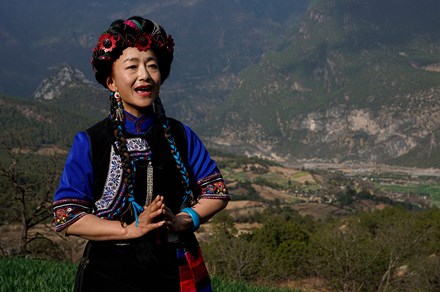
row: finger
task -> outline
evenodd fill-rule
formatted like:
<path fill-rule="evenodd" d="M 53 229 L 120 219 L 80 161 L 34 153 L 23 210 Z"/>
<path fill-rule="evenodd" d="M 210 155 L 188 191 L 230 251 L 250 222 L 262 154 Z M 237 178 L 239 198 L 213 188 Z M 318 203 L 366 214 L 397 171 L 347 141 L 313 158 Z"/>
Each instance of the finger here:
<path fill-rule="evenodd" d="M 151 211 L 148 217 L 151 219 L 153 219 L 157 217 L 162 215 L 163 214 L 162 209 L 156 209 L 158 210 Z"/>
<path fill-rule="evenodd" d="M 144 206 L 144 210 L 149 210 L 154 211 L 158 209 L 162 209 L 166 207 L 165 206 L 163 202 L 161 201 L 156 201 L 158 202 L 153 202 L 149 205 L 148 206 Z"/>
<path fill-rule="evenodd" d="M 147 232 L 152 230 L 156 229 L 165 225 L 165 221 L 164 220 L 162 221 L 156 222 L 154 223 L 144 224 L 140 227 L 143 228 L 147 231 Z"/>
<path fill-rule="evenodd" d="M 170 210 L 166 210 L 166 208 L 164 213 L 163 213 L 166 219 L 172 221 L 173 221 L 175 216 L 174 215 Z"/>
<path fill-rule="evenodd" d="M 159 204 L 160 205 L 162 201 L 163 203 L 163 196 L 157 196 L 152 200 L 154 201 L 151 201 L 149 205 L 144 205 L 144 209 L 145 208 L 149 206 L 156 204 Z"/>
<path fill-rule="evenodd" d="M 156 218 L 160 216 L 163 216 L 162 209 L 157 209 L 147 208 L 146 210 L 139 215 L 139 221 L 140 221 L 147 224 L 150 223 Z"/>
<path fill-rule="evenodd" d="M 158 200 L 154 202 L 155 205 L 160 206 L 164 205 L 164 201 L 163 196 L 158 196 L 158 198 L 157 196 Z"/>
<path fill-rule="evenodd" d="M 159 209 L 161 209 L 160 206 L 159 206 L 155 204 L 151 204 L 147 206 L 144 206 L 144 211 L 149 212 L 153 212 Z"/>
<path fill-rule="evenodd" d="M 167 221 L 164 220 L 154 223 L 149 224 L 149 226 L 151 229 L 155 229 L 163 226 L 167 223 L 165 222 Z"/>
<path fill-rule="evenodd" d="M 164 205 L 163 209 L 163 213 L 166 215 L 168 215 L 172 214 L 172 212 L 168 207 Z"/>

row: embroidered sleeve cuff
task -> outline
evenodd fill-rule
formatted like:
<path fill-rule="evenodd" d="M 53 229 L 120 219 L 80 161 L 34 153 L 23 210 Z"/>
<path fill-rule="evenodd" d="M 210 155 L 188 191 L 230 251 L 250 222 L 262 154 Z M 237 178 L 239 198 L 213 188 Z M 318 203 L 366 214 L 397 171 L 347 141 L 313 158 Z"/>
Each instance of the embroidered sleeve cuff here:
<path fill-rule="evenodd" d="M 53 206 L 54 218 L 55 231 L 59 232 L 64 230 L 66 228 L 71 225 L 85 215 L 91 213 L 90 202 L 82 200 L 74 199 L 65 199 L 59 200 L 54 202 Z"/>
<path fill-rule="evenodd" d="M 224 180 L 220 173 L 216 173 L 202 179 L 197 182 L 197 186 L 195 190 L 195 194 L 199 195 L 201 198 L 216 199 L 230 200 L 231 199 L 228 191 L 225 185 Z"/>

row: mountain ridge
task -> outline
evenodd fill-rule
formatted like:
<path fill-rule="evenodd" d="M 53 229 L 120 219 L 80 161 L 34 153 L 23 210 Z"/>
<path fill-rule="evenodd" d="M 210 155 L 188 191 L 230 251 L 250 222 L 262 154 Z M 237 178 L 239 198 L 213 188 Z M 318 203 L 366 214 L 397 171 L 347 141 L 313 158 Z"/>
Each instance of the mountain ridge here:
<path fill-rule="evenodd" d="M 440 21 L 435 16 L 440 4 L 431 0 L 420 6 L 408 0 L 400 0 L 389 3 L 373 0 L 364 1 L 348 0 L 314 1 L 298 21 L 299 12 L 286 8 L 299 7 L 309 1 L 300 1 L 294 5 L 287 0 L 268 5 L 266 11 L 262 1 L 252 0 L 257 8 L 251 8 L 249 3 L 232 1 L 219 8 L 207 0 L 178 2 L 188 20 L 201 16 L 194 22 L 190 22 L 174 35 L 181 47 L 176 52 L 176 61 L 170 78 L 161 90 L 161 96 L 168 114 L 189 124 L 211 147 L 247 155 L 263 157 L 290 164 L 307 160 L 326 163 L 356 162 L 369 164 L 382 163 L 426 167 L 434 167 L 440 163 L 440 107 L 439 102 L 440 86 L 440 34 L 434 29 Z M 62 86 L 57 93 L 59 98 L 41 102 L 76 110 L 96 119 L 96 111 L 105 115 L 108 107 L 104 89 L 81 82 L 72 87 Z M 122 12 L 114 12 L 112 16 L 127 14 L 142 6 L 144 12 L 164 13 L 163 18 L 170 20 L 175 12 L 169 9 L 175 2 L 169 1 L 153 7 L 144 3 Z M 202 23 L 214 30 L 204 31 L 199 28 Z M 404 25 L 398 20 L 404 16 L 408 18 Z M 184 60 L 194 60 L 194 54 L 197 61 L 189 64 Z M 83 33 L 79 39 L 88 39 Z M 225 11 L 231 11 L 226 18 Z"/>
<path fill-rule="evenodd" d="M 48 69 L 55 64 L 67 63 L 85 73 L 88 79 L 93 79 L 93 73 L 90 66 L 91 51 L 99 36 L 112 21 L 119 18 L 126 18 L 133 15 L 140 15 L 157 21 L 174 37 L 176 44 L 172 76 L 167 82 L 179 88 L 198 85 L 200 80 L 212 80 L 226 68 L 231 72 L 235 72 L 259 59 L 260 55 L 273 47 L 271 39 L 266 37 L 277 31 L 282 33 L 284 23 L 291 22 L 291 18 L 301 14 L 307 7 L 309 0 L 281 0 L 270 4 L 260 0 L 241 1 L 227 0 L 220 3 L 208 0 L 190 0 L 182 1 L 168 0 L 159 2 L 151 0 L 140 2 L 132 0 L 124 1 L 93 1 L 79 0 L 74 3 L 64 0 L 42 3 L 37 0 L 30 0 L 25 3 L 4 1 L 0 3 L 0 9 L 3 13 L 3 19 L 0 25 L 0 33 L 5 43 L 0 49 L 0 54 L 7 56 L 11 55 L 15 56 L 14 60 L 6 58 L 0 73 L 0 94 L 30 96 L 42 79 L 49 73 Z"/>
<path fill-rule="evenodd" d="M 41 82 L 33 93 L 32 97 L 37 100 L 43 99 L 44 100 L 52 100 L 60 97 L 61 92 L 66 85 L 70 87 L 71 86 L 76 85 L 93 86 L 94 84 L 93 82 L 87 79 L 84 73 L 77 69 L 75 69 L 68 64 L 59 64 L 50 68 L 52 74 L 45 78 Z"/>
<path fill-rule="evenodd" d="M 380 11 L 386 5 L 386 11 L 393 10 L 393 19 L 410 11 L 414 5 L 411 1 L 401 0 L 386 4 L 376 1 L 338 1 L 315 1 L 291 36 L 285 47 L 270 54 L 259 63 L 241 72 L 239 86 L 227 97 L 222 115 L 224 124 L 215 129 L 222 134 L 213 138 L 216 143 L 247 149 L 249 153 L 273 158 L 274 153 L 283 161 L 303 159 L 332 162 L 357 161 L 367 163 L 406 163 L 414 165 L 420 162 L 426 166 L 436 166 L 440 161 L 440 152 L 438 140 L 440 118 L 439 93 L 440 75 L 433 69 L 439 61 L 440 46 L 438 34 L 433 27 L 428 30 L 419 22 L 439 23 L 437 19 L 422 16 L 432 15 L 439 4 L 433 1 L 423 7 L 419 7 L 419 15 L 411 20 L 411 24 L 418 23 L 402 40 L 405 30 L 399 28 L 399 23 L 389 23 Z M 365 4 L 370 7 L 364 12 Z"/>

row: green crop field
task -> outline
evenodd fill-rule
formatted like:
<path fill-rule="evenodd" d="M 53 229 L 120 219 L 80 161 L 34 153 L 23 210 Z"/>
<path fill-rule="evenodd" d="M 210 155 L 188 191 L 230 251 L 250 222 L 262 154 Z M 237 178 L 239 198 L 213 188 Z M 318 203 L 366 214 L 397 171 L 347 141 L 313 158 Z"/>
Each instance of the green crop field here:
<path fill-rule="evenodd" d="M 0 257 L 0 291 L 39 291 L 52 292 L 72 291 L 76 269 L 76 265 L 71 263 L 50 261 L 15 257 Z M 233 283 L 221 280 L 215 277 L 212 279 L 213 291 L 250 292 L 282 292 L 287 290 L 272 288 L 268 288 L 249 285 L 245 283 Z"/>
<path fill-rule="evenodd" d="M 412 194 L 428 194 L 431 196 L 432 204 L 433 205 L 440 207 L 440 184 L 425 184 L 409 183 L 404 185 L 390 184 L 383 184 L 380 186 L 383 190 L 387 190 L 395 192 L 403 193 L 407 194 L 411 193 Z"/>

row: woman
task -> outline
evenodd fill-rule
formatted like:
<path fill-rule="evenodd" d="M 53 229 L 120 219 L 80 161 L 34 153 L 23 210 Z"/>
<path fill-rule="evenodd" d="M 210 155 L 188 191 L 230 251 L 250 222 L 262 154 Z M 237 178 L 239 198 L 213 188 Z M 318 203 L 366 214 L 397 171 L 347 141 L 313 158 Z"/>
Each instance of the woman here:
<path fill-rule="evenodd" d="M 194 232 L 201 225 L 227 206 L 229 196 L 217 166 L 195 133 L 187 126 L 173 119 L 166 117 L 159 96 L 160 87 L 168 76 L 173 58 L 174 40 L 155 22 L 139 17 L 132 17 L 126 20 L 117 20 L 101 35 L 93 53 L 92 63 L 97 81 L 110 91 L 111 109 L 109 117 L 75 136 L 54 200 L 55 230 L 88 239 L 83 258 L 78 270 L 74 291 L 211 291 L 209 277 Z"/>

